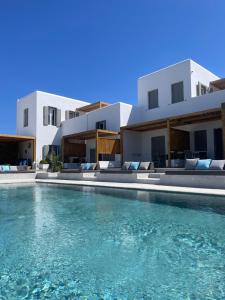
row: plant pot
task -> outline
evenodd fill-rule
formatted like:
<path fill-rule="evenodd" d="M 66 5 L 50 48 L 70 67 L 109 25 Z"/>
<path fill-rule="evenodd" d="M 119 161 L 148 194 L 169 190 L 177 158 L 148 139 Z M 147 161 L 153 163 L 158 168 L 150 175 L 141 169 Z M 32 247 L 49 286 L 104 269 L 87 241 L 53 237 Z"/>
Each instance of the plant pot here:
<path fill-rule="evenodd" d="M 49 164 L 39 164 L 39 168 L 40 170 L 44 170 L 47 171 L 49 167 Z"/>

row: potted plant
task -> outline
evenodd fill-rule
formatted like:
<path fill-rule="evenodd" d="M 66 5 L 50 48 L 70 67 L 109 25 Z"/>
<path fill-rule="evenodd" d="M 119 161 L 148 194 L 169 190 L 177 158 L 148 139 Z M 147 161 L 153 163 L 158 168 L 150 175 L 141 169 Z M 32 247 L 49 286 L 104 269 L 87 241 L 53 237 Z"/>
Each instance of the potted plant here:
<path fill-rule="evenodd" d="M 59 156 L 54 154 L 51 157 L 50 162 L 50 166 L 51 172 L 58 172 L 60 171 L 62 167 L 62 163 Z"/>
<path fill-rule="evenodd" d="M 40 170 L 44 170 L 47 171 L 49 167 L 49 163 L 47 159 L 43 159 L 45 160 L 41 160 L 39 164 L 39 168 Z"/>

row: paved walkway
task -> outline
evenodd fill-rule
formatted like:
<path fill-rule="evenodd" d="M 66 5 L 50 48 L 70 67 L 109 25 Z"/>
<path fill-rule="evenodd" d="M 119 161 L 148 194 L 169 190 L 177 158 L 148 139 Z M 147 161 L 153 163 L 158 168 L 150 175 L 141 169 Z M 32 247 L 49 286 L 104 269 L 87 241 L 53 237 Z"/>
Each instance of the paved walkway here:
<path fill-rule="evenodd" d="M 225 196 L 225 190 L 219 189 L 212 189 L 196 188 L 186 187 L 166 186 L 150 184 L 128 183 L 107 182 L 85 181 L 66 180 L 52 179 L 36 179 L 37 184 L 38 183 L 58 184 L 71 185 L 86 186 L 99 187 L 103 187 L 118 188 L 127 189 L 140 190 L 153 191 L 183 193 L 199 194 L 208 195 L 212 195 Z"/>

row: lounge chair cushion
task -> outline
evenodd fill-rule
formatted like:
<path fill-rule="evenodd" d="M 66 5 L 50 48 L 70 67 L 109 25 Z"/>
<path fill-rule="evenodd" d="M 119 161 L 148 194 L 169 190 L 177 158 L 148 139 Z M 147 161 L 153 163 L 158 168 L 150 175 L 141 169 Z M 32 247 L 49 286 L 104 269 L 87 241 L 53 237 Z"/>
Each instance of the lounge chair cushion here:
<path fill-rule="evenodd" d="M 21 165 L 17 167 L 17 170 L 20 171 L 25 171 L 29 168 L 25 165 Z"/>
<path fill-rule="evenodd" d="M 95 170 L 97 165 L 96 163 L 90 163 L 90 166 L 88 170 Z"/>
<path fill-rule="evenodd" d="M 128 170 L 130 166 L 131 162 L 126 162 L 126 161 L 123 163 L 122 170 Z"/>
<path fill-rule="evenodd" d="M 212 161 L 209 168 L 211 170 L 222 170 L 224 169 L 225 161 L 225 160 L 212 160 Z"/>
<path fill-rule="evenodd" d="M 140 163 L 141 162 L 131 162 L 129 168 L 129 170 L 138 170 Z"/>
<path fill-rule="evenodd" d="M 205 170 L 209 169 L 210 165 L 212 160 L 210 159 L 201 159 L 201 160 L 199 159 L 197 163 L 196 170 Z"/>
<path fill-rule="evenodd" d="M 101 169 L 107 169 L 109 165 L 109 161 L 99 161 L 98 164 L 98 168 Z"/>
<path fill-rule="evenodd" d="M 2 165 L 1 167 L 1 171 L 4 172 L 9 172 L 10 170 L 10 166 L 8 165 Z"/>
<path fill-rule="evenodd" d="M 10 166 L 10 171 L 14 172 L 18 171 L 18 170 L 17 166 Z"/>
<path fill-rule="evenodd" d="M 121 168 L 121 165 L 120 161 L 109 161 L 108 168 Z"/>
<path fill-rule="evenodd" d="M 82 163 L 81 166 L 81 170 L 89 170 L 91 166 L 91 163 Z"/>
<path fill-rule="evenodd" d="M 197 165 L 197 163 L 199 159 L 197 158 L 193 159 L 186 159 L 185 166 L 185 170 L 195 170 L 195 169 Z"/>
<path fill-rule="evenodd" d="M 150 165 L 150 162 L 141 162 L 139 166 L 139 169 L 142 170 L 148 170 Z"/>

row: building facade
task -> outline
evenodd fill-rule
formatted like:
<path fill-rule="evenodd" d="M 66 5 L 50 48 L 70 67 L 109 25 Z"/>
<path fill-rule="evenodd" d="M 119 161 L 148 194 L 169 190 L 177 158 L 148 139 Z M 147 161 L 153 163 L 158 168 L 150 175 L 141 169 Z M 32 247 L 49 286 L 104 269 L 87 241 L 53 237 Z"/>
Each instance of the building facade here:
<path fill-rule="evenodd" d="M 142 77 L 138 79 L 138 106 L 141 111 L 141 121 L 134 124 L 129 124 L 123 128 L 123 156 L 124 160 L 150 160 L 155 162 L 156 166 L 163 167 L 168 166 L 168 161 L 172 162 L 172 166 L 182 166 L 186 157 L 198 157 L 202 158 L 207 157 L 219 159 L 223 157 L 222 114 L 222 105 L 225 101 L 225 81 L 191 60 L 186 60 L 179 63 Z"/>
<path fill-rule="evenodd" d="M 225 81 L 193 61 L 189 59 L 144 76 L 138 78 L 138 97 L 137 106 L 121 102 L 110 104 L 103 102 L 90 103 L 85 101 L 77 100 L 37 91 L 22 98 L 17 101 L 17 135 L 36 137 L 36 161 L 38 162 L 53 151 L 57 154 L 61 153 L 63 160 L 69 162 L 108 160 L 153 161 L 158 167 L 173 166 L 182 166 L 186 157 L 199 157 L 220 158 L 224 157 L 225 140 L 223 127 L 224 117 L 223 113 L 225 98 Z"/>

